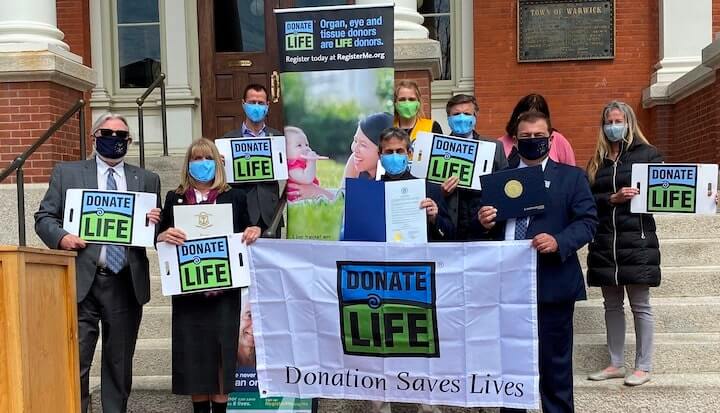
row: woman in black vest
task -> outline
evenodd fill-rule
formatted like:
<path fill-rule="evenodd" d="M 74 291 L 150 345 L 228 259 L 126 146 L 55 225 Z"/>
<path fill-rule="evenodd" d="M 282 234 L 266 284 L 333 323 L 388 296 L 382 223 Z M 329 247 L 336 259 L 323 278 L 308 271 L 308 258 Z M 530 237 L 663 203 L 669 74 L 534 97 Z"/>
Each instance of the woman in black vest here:
<path fill-rule="evenodd" d="M 608 345 L 611 359 L 608 367 L 589 376 L 589 380 L 604 380 L 612 378 L 625 378 L 626 385 L 641 385 L 650 380 L 653 347 L 654 321 L 649 302 L 649 288 L 659 286 L 661 277 L 659 244 L 653 215 L 647 214 L 634 214 L 630 212 L 630 200 L 640 192 L 631 183 L 632 165 L 636 163 L 653 163 L 662 162 L 663 158 L 655 147 L 649 144 L 639 128 L 637 119 L 631 107 L 623 102 L 613 101 L 604 108 L 596 150 L 588 165 L 587 171 L 597 205 L 599 225 L 593 242 L 589 245 L 588 268 L 588 285 L 602 287 L 604 302 Z M 625 290 L 628 296 L 634 319 L 636 338 L 636 358 L 633 374 L 626 375 L 624 357 L 625 321 L 623 303 Z"/>

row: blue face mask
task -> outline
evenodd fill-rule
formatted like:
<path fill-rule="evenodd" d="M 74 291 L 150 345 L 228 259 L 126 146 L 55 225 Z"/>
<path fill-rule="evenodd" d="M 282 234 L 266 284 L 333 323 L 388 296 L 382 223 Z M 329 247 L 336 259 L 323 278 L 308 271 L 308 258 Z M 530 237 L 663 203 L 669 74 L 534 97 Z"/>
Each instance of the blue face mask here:
<path fill-rule="evenodd" d="M 472 132 L 475 126 L 476 122 L 476 117 L 468 114 L 461 113 L 454 115 L 448 117 L 448 122 L 452 132 L 458 135 L 467 135 Z"/>
<path fill-rule="evenodd" d="M 253 122 L 258 123 L 264 120 L 267 114 L 269 109 L 268 105 L 253 103 L 243 103 L 243 108 L 247 118 Z"/>
<path fill-rule="evenodd" d="M 407 154 L 400 154 L 395 153 L 391 154 L 382 154 L 380 158 L 381 164 L 386 171 L 390 175 L 399 175 L 405 172 L 408 168 L 408 158 Z"/>
<path fill-rule="evenodd" d="M 618 123 L 616 124 L 608 124 L 603 126 L 603 130 L 606 137 L 610 142 L 618 142 L 624 139 L 627 134 L 627 123 Z"/>
<path fill-rule="evenodd" d="M 215 177 L 216 169 L 216 164 L 214 160 L 203 159 L 189 162 L 188 171 L 192 178 L 199 182 L 203 183 L 207 183 L 213 181 Z"/>

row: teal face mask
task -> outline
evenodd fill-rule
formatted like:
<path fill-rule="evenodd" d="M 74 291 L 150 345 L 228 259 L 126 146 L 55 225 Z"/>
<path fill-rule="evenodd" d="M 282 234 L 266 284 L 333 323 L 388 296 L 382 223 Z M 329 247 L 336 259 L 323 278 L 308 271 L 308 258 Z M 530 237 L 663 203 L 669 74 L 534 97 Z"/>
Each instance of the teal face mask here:
<path fill-rule="evenodd" d="M 215 177 L 216 169 L 216 164 L 214 160 L 203 159 L 189 162 L 188 171 L 192 178 L 199 182 L 203 183 L 207 183 L 213 181 Z"/>

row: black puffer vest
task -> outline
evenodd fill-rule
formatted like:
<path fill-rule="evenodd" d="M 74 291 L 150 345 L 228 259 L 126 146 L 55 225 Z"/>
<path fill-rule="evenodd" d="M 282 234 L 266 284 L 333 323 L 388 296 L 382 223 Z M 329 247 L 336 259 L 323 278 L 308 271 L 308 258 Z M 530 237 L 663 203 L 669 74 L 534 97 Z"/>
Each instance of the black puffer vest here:
<path fill-rule="evenodd" d="M 630 201 L 615 205 L 610 202 L 610 196 L 622 188 L 631 186 L 632 164 L 637 163 L 656 163 L 664 160 L 655 147 L 635 140 L 632 145 L 624 145 L 616 163 L 607 158 L 596 174 L 592 189 L 598 208 L 599 225 L 594 239 L 589 246 L 588 265 L 588 285 L 593 286 L 607 286 L 637 284 L 659 286 L 661 278 L 659 245 L 654 218 L 649 214 L 634 214 L 630 212 Z"/>

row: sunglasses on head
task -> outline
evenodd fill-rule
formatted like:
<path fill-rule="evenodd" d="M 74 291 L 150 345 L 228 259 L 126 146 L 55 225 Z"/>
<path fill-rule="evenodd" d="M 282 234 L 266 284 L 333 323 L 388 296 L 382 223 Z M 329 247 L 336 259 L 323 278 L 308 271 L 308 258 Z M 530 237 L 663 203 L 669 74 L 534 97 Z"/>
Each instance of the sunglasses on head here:
<path fill-rule="evenodd" d="M 124 130 L 120 130 L 106 129 L 102 128 L 104 129 L 98 129 L 96 133 L 96 136 L 104 137 L 108 137 L 117 136 L 118 138 L 122 138 L 124 139 L 128 137 L 129 135 L 129 131 Z"/>

